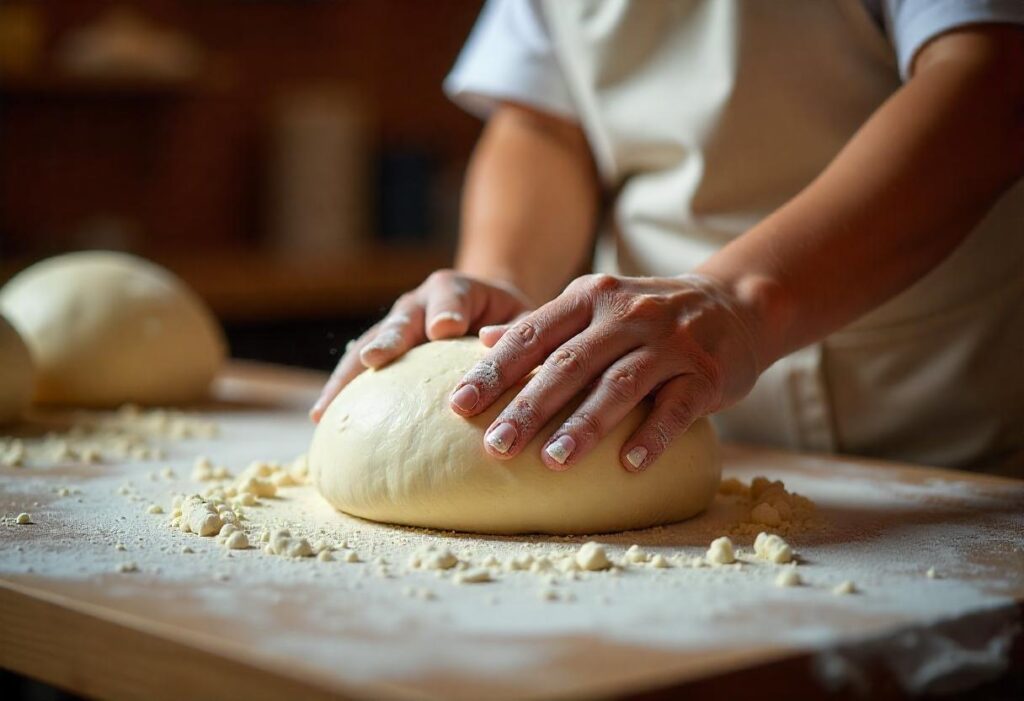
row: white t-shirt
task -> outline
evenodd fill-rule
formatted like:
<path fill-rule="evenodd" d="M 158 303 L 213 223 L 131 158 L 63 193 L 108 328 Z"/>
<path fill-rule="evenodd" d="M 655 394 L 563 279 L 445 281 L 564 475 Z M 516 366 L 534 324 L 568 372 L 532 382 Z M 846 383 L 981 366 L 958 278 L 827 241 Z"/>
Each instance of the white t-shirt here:
<path fill-rule="evenodd" d="M 485 117 L 497 102 L 504 100 L 517 102 L 570 119 L 575 119 L 576 111 L 564 79 L 537 0 L 488 0 L 457 61 L 444 83 L 445 92 L 459 105 L 480 117 Z M 1024 0 L 862 0 L 866 9 L 890 38 L 901 76 L 906 79 L 915 54 L 931 39 L 954 28 L 981 23 L 1008 23 L 1024 25 Z"/>

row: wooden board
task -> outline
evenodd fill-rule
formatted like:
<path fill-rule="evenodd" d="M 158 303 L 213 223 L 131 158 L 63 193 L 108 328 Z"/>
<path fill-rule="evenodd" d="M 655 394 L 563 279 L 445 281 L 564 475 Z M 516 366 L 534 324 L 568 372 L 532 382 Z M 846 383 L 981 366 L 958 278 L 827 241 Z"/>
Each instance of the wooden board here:
<path fill-rule="evenodd" d="M 305 449 L 311 435 L 305 412 L 323 378 L 316 374 L 238 364 L 218 384 L 218 402 L 201 410 L 222 425 L 219 439 L 168 444 L 161 460 L 88 466 L 40 464 L 0 471 L 0 509 L 9 514 L 31 511 L 35 525 L 0 527 L 0 662 L 5 667 L 89 696 L 120 698 L 244 697 L 543 698 L 685 693 L 696 698 L 758 688 L 767 699 L 870 689 L 881 696 L 975 683 L 1021 663 L 1019 634 L 1024 586 L 1024 482 L 832 456 L 811 456 L 732 446 L 726 452 L 727 473 L 746 479 L 764 473 L 817 500 L 821 527 L 793 536 L 807 585 L 790 591 L 774 587 L 775 566 L 751 564 L 737 570 L 643 568 L 550 586 L 573 595 L 551 603 L 536 596 L 549 585 L 528 573 L 502 573 L 494 583 L 459 587 L 430 573 L 405 572 L 404 554 L 425 542 L 448 542 L 458 553 L 537 551 L 536 539 L 434 534 L 361 522 L 333 512 L 306 486 L 283 491 L 282 498 L 249 511 L 253 524 L 286 525 L 315 537 L 348 538 L 365 560 L 387 553 L 390 564 L 290 561 L 251 550 L 231 554 L 215 542 L 169 529 L 165 517 L 145 513 L 148 503 L 168 503 L 170 492 L 199 489 L 186 478 L 195 455 L 205 453 L 237 470 L 253 458 L 284 460 Z M 716 503 L 703 517 L 673 527 L 600 537 L 616 555 L 634 541 L 654 553 L 697 555 L 732 516 L 727 506 Z M 829 590 L 841 578 L 853 578 L 861 593 L 839 598 Z M 541 550 L 574 549 L 581 539 L 545 539 Z M 117 565 L 131 558 L 139 572 L 118 573 Z M 433 591 L 432 602 L 410 595 L 409 589 Z M 166 465 L 179 474 L 173 481 L 158 476 Z M 82 492 L 58 498 L 59 486 Z"/>

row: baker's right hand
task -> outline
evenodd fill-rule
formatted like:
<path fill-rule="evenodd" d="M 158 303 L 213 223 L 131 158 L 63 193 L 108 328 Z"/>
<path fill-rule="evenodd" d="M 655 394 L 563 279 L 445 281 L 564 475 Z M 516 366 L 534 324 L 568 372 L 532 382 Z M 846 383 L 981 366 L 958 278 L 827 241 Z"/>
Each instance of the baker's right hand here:
<path fill-rule="evenodd" d="M 509 323 L 534 307 L 525 294 L 508 282 L 474 278 L 452 270 L 440 270 L 433 273 L 416 289 L 401 296 L 383 319 L 346 346 L 345 352 L 310 412 L 311 420 L 318 422 L 331 401 L 348 383 L 365 369 L 382 367 L 416 346 L 430 340 L 453 338 L 479 332 L 482 327 Z"/>

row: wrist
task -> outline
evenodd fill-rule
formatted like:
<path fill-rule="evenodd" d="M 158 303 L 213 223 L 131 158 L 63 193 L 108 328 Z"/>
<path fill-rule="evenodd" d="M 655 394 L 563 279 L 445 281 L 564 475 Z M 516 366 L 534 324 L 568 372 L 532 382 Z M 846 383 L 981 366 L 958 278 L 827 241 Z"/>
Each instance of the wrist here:
<path fill-rule="evenodd" d="M 749 332 L 760 372 L 794 349 L 789 342 L 794 306 L 786 288 L 780 281 L 762 273 L 745 273 L 732 276 L 706 271 L 699 267 L 692 275 L 709 283 L 728 299 L 728 304 Z"/>

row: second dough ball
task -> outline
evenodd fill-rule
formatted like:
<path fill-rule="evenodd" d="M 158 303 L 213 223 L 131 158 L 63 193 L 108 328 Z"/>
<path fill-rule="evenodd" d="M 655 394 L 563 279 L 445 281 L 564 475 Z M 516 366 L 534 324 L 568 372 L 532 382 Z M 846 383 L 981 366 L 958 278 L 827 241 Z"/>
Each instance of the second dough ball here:
<path fill-rule="evenodd" d="M 170 272 L 137 257 L 112 252 L 82 252 L 55 257 L 37 264 L 16 275 L 0 292 L 0 308 L 26 340 L 37 370 L 35 401 L 39 403 L 85 406 L 113 406 L 128 402 L 153 405 L 186 403 L 202 398 L 225 356 L 226 345 L 220 327 L 200 299 Z"/>

